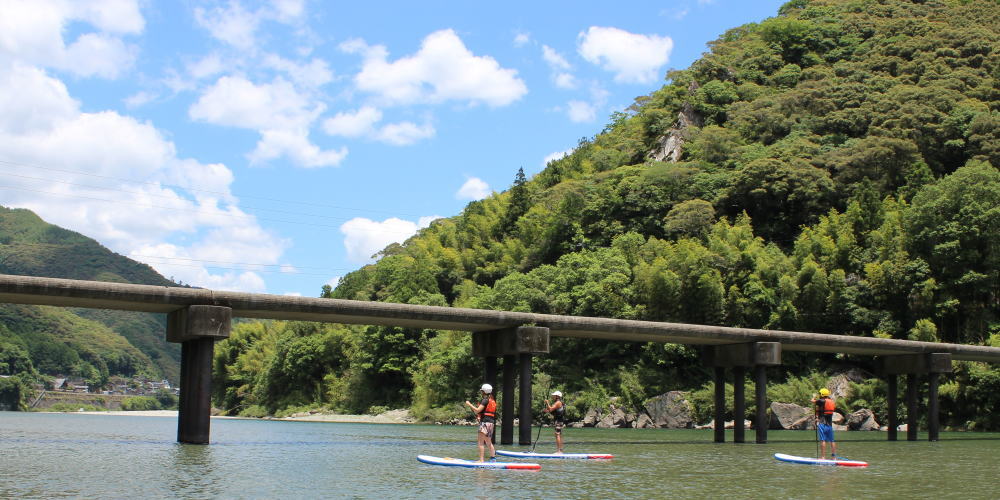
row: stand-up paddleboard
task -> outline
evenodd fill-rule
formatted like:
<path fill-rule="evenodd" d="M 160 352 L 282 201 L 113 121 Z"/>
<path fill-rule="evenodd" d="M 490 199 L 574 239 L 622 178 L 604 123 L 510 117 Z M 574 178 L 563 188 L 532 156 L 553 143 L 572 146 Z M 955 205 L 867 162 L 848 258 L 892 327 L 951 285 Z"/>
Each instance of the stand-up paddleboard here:
<path fill-rule="evenodd" d="M 492 462 L 479 462 L 461 459 L 446 457 L 439 457 L 424 455 L 418 455 L 417 460 L 424 463 L 435 465 L 473 468 L 504 469 L 537 470 L 541 468 L 540 464 L 530 463 Z"/>
<path fill-rule="evenodd" d="M 780 461 L 803 464 L 814 465 L 840 466 L 855 467 L 867 467 L 869 464 L 863 461 L 840 459 L 824 459 L 794 456 L 780 453 L 775 453 L 774 458 Z"/>
<path fill-rule="evenodd" d="M 521 458 L 533 458 L 556 459 L 610 459 L 614 458 L 612 454 L 585 453 L 544 453 L 524 452 L 495 450 L 498 455 Z"/>

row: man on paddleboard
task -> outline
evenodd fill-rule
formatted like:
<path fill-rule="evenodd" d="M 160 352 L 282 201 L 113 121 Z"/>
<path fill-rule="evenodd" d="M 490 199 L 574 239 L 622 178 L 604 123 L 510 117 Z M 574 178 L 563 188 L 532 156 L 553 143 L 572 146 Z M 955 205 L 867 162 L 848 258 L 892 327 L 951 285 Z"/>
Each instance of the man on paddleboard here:
<path fill-rule="evenodd" d="M 562 400 L 562 393 L 557 390 L 550 395 L 554 398 L 554 402 L 550 404 L 548 399 L 545 400 L 546 408 L 544 411 L 551 414 L 554 420 L 553 424 L 557 448 L 556 453 L 563 453 L 563 442 L 562 433 L 565 423 L 565 406 Z"/>
<path fill-rule="evenodd" d="M 496 402 L 492 393 L 494 388 L 489 384 L 483 384 L 480 391 L 481 395 L 481 400 L 478 406 L 474 405 L 467 400 L 465 404 L 474 411 L 479 422 L 477 442 L 479 453 L 479 462 L 484 462 L 484 452 L 487 444 L 490 451 L 490 460 L 495 460 L 496 456 L 496 452 L 492 441 L 492 437 L 495 429 L 496 407 Z"/>
<path fill-rule="evenodd" d="M 819 391 L 820 397 L 811 400 L 815 406 L 815 413 L 817 421 L 818 437 L 821 452 L 819 458 L 825 459 L 827 442 L 831 444 L 832 458 L 836 459 L 837 452 L 832 425 L 832 416 L 835 410 L 835 404 L 832 398 L 830 398 L 830 390 L 822 387 Z"/>

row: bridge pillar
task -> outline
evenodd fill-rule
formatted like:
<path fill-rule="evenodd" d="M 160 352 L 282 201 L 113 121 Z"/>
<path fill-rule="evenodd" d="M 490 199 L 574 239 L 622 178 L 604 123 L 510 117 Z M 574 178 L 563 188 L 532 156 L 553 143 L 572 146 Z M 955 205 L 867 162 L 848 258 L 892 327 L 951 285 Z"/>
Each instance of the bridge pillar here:
<path fill-rule="evenodd" d="M 228 307 L 193 305 L 167 314 L 167 341 L 182 343 L 177 441 L 182 443 L 201 444 L 208 444 L 210 435 L 211 389 L 212 362 L 215 340 L 228 337 L 230 332 L 232 312 Z"/>
<path fill-rule="evenodd" d="M 505 438 L 504 429 L 510 428 L 510 439 L 513 440 L 513 379 L 514 367 L 513 358 L 518 357 L 520 370 L 519 435 L 519 444 L 531 444 L 532 414 L 531 402 L 532 390 L 531 386 L 532 376 L 532 355 L 549 353 L 549 343 L 550 333 L 547 327 L 522 326 L 489 331 L 473 332 L 473 355 L 485 357 L 504 356 L 504 375 L 505 391 L 503 412 L 501 416 L 501 444 L 511 444 L 504 442 Z M 510 388 L 505 387 L 509 384 Z"/>
<path fill-rule="evenodd" d="M 888 430 L 887 441 L 897 441 L 898 421 L 898 377 L 895 375 L 886 375 L 888 387 L 887 401 L 888 411 Z"/>
<path fill-rule="evenodd" d="M 781 344 L 777 342 L 754 342 L 716 346 L 707 351 L 707 363 L 715 368 L 715 442 L 724 442 L 724 417 L 725 413 L 724 374 L 725 367 L 732 367 L 734 375 L 734 442 L 744 442 L 745 397 L 744 388 L 745 368 L 750 367 L 754 368 L 755 384 L 755 398 L 756 408 L 754 426 L 756 433 L 756 442 L 762 444 L 767 442 L 766 434 L 768 425 L 766 387 L 767 382 L 766 367 L 781 364 Z"/>
<path fill-rule="evenodd" d="M 484 360 L 484 380 L 493 387 L 493 393 L 495 398 L 499 398 L 500 396 L 499 388 L 497 382 L 497 356 L 487 356 Z M 496 444 L 496 433 L 494 430 L 494 434 L 492 437 L 492 442 Z"/>
<path fill-rule="evenodd" d="M 952 358 L 950 353 L 917 354 L 887 356 L 880 359 L 880 371 L 888 378 L 889 428 L 888 440 L 896 441 L 897 410 L 896 397 L 897 399 L 896 375 L 906 375 L 907 385 L 906 395 L 907 415 L 907 441 L 917 441 L 918 386 L 918 374 L 928 374 L 928 441 L 935 441 L 939 440 L 939 414 L 938 387 L 941 373 L 950 373 L 952 369 Z"/>
<path fill-rule="evenodd" d="M 732 367 L 734 391 L 734 443 L 745 443 L 745 420 L 742 416 L 746 414 L 745 393 L 745 368 L 741 366 Z"/>
<path fill-rule="evenodd" d="M 516 377 L 515 366 L 516 355 L 503 355 L 503 397 L 501 415 L 501 444 L 513 444 L 513 425 L 515 382 Z"/>

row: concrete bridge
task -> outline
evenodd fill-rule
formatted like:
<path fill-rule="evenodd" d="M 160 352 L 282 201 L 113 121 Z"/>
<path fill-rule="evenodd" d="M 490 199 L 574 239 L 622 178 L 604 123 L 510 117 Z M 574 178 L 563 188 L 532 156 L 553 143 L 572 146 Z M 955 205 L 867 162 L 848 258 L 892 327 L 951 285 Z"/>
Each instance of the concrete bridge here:
<path fill-rule="evenodd" d="M 0 275 L 0 302 L 24 304 L 128 310 L 168 314 L 167 341 L 182 343 L 178 441 L 188 443 L 208 443 L 213 342 L 229 336 L 232 317 L 328 322 L 466 331 L 473 333 L 474 354 L 485 358 L 485 379 L 496 387 L 498 359 L 503 358 L 503 392 L 513 394 L 516 364 L 520 372 L 519 443 L 531 444 L 531 356 L 547 352 L 550 336 L 626 341 L 677 343 L 705 346 L 705 362 L 715 370 L 715 441 L 723 442 L 724 388 L 726 368 L 732 372 L 736 394 L 734 398 L 735 415 L 744 415 L 743 381 L 747 369 L 753 370 L 756 383 L 757 414 L 755 418 L 756 442 L 766 442 L 766 367 L 779 365 L 782 350 L 879 356 L 883 374 L 889 382 L 889 440 L 896 440 L 896 375 L 907 375 L 908 439 L 916 440 L 917 375 L 928 375 L 928 438 L 936 441 L 938 432 L 937 386 L 939 374 L 950 372 L 952 359 L 1000 363 L 1000 348 L 811 333 L 555 315 L 228 292 L 203 289 L 113 283 L 7 275 Z M 504 398 L 501 427 L 501 444 L 512 444 L 513 422 L 513 398 Z M 737 418 L 734 441 L 744 441 L 743 418 Z"/>

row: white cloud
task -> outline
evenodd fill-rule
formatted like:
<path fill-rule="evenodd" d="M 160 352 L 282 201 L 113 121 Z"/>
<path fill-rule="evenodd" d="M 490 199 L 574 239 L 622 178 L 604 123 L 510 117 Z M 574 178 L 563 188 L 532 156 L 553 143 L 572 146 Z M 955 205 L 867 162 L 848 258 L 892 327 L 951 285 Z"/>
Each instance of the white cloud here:
<path fill-rule="evenodd" d="M 620 83 L 651 83 L 656 81 L 660 68 L 668 62 L 673 46 L 672 38 L 663 36 L 634 34 L 614 27 L 598 27 L 594 26 L 579 34 L 579 42 L 578 51 L 584 59 L 609 71 L 615 73 L 614 80 Z"/>
<path fill-rule="evenodd" d="M 296 83 L 303 86 L 311 88 L 317 88 L 333 81 L 333 74 L 326 62 L 320 59 L 315 58 L 305 64 L 301 64 L 281 57 L 274 54 L 270 54 L 264 58 L 262 66 L 284 72 Z"/>
<path fill-rule="evenodd" d="M 489 185 L 484 181 L 475 177 L 471 177 L 462 185 L 455 195 L 456 199 L 480 200 L 489 196 L 492 192 Z"/>
<path fill-rule="evenodd" d="M 124 42 L 121 37 L 141 33 L 144 28 L 144 21 L 135 0 L 118 0 L 103 2 L 73 2 L 57 0 L 4 1 L 0 18 L 0 54 L 5 53 L 25 63 L 57 69 L 79 76 L 88 77 L 95 76 L 114 79 L 133 66 L 137 51 L 135 47 Z M 98 31 L 82 31 L 72 42 L 64 39 L 68 26 L 75 22 L 87 23 Z"/>
<path fill-rule="evenodd" d="M 543 58 L 551 68 L 559 70 L 567 70 L 571 69 L 571 66 L 565 58 L 555 50 L 544 44 L 542 48 L 543 52 Z"/>
<path fill-rule="evenodd" d="M 514 38 L 513 43 L 515 47 L 522 47 L 530 42 L 531 40 L 530 34 L 522 32 L 516 33 Z"/>
<path fill-rule="evenodd" d="M 364 106 L 353 113 L 347 112 L 341 112 L 323 122 L 323 127 L 327 134 L 355 138 L 373 134 L 375 133 L 375 124 L 382 119 L 382 112 L 374 107 L 368 106 Z"/>
<path fill-rule="evenodd" d="M 408 145 L 432 137 L 436 134 L 435 128 L 429 122 L 421 125 L 406 121 L 388 124 L 380 128 L 375 126 L 383 117 L 381 110 L 368 106 L 364 106 L 354 112 L 341 112 L 323 122 L 324 131 L 330 135 L 354 138 L 364 137 L 397 146 Z"/>
<path fill-rule="evenodd" d="M 238 49 L 247 50 L 254 48 L 256 44 L 256 31 L 262 19 L 259 13 L 245 10 L 239 1 L 229 2 L 226 7 L 216 7 L 212 9 L 207 9 L 197 6 L 194 11 L 196 22 L 210 32 L 211 36 Z"/>
<path fill-rule="evenodd" d="M 344 242 L 348 260 L 358 264 L 370 263 L 374 255 L 392 243 L 400 243 L 414 235 L 421 226 L 413 222 L 393 217 L 380 222 L 365 218 L 359 217 L 350 220 L 341 225 L 340 229 L 344 237 Z"/>
<path fill-rule="evenodd" d="M 62 82 L 34 67 L 0 62 L 0 150 L 5 163 L 0 168 L 4 176 L 3 205 L 31 209 L 49 222 L 92 236 L 113 250 L 151 264 L 164 275 L 199 286 L 247 291 L 264 291 L 264 282 L 253 270 L 216 272 L 206 265 L 207 261 L 277 263 L 289 242 L 264 230 L 253 217 L 241 210 L 229 190 L 234 176 L 226 166 L 177 157 L 176 147 L 153 125 L 110 111 L 83 113 Z M 140 179 L 136 183 L 118 179 Z"/>
<path fill-rule="evenodd" d="M 140 107 L 156 99 L 158 95 L 145 91 L 140 91 L 125 98 L 123 101 L 128 108 L 132 109 Z"/>
<path fill-rule="evenodd" d="M 542 166 L 544 167 L 548 165 L 552 161 L 560 159 L 572 153 L 575 149 L 567 149 L 569 150 L 560 151 L 551 153 L 544 158 L 542 162 Z"/>
<path fill-rule="evenodd" d="M 299 292 L 286 292 L 282 295 L 287 296 L 296 297 L 300 297 L 303 295 Z"/>
<path fill-rule="evenodd" d="M 325 105 L 311 100 L 309 96 L 300 92 L 290 83 L 278 77 L 272 83 L 256 84 L 241 76 L 223 76 L 189 108 L 189 116 L 193 119 L 215 124 L 256 130 L 262 135 L 254 151 L 248 155 L 253 162 L 265 162 L 285 156 L 299 165 L 308 168 L 338 165 L 348 153 L 346 147 L 335 150 L 323 150 L 309 140 L 309 127 L 325 109 Z"/>
<path fill-rule="evenodd" d="M 334 276 L 324 284 L 331 286 L 331 289 L 335 289 L 339 284 L 342 279 L 342 276 Z"/>
<path fill-rule="evenodd" d="M 502 68 L 493 57 L 473 55 L 453 30 L 448 29 L 432 33 L 425 38 L 416 54 L 389 63 L 387 50 L 381 46 L 369 46 L 360 40 L 350 40 L 340 45 L 341 50 L 350 53 L 361 53 L 365 58 L 362 70 L 356 75 L 354 81 L 358 89 L 374 94 L 387 104 L 437 103 L 451 100 L 467 102 L 471 104 L 483 103 L 494 107 L 505 106 L 519 99 L 527 92 L 527 88 L 515 70 Z"/>
<path fill-rule="evenodd" d="M 216 53 L 211 53 L 194 62 L 187 65 L 187 70 L 190 75 L 197 80 L 213 77 L 225 71 L 226 67 L 220 55 Z"/>
<path fill-rule="evenodd" d="M 378 131 L 376 136 L 378 140 L 390 144 L 399 146 L 412 144 L 420 140 L 433 137 L 436 133 L 435 128 L 430 124 L 417 125 L 411 122 L 403 122 L 389 124 L 383 127 Z"/>
<path fill-rule="evenodd" d="M 571 121 L 578 123 L 594 122 L 596 118 L 596 108 L 588 102 L 576 100 L 573 100 L 567 103 L 567 113 Z"/>
<path fill-rule="evenodd" d="M 553 77 L 555 85 L 559 88 L 568 89 L 575 89 L 577 85 L 576 79 L 573 74 L 567 73 L 558 73 Z"/>
<path fill-rule="evenodd" d="M 271 161 L 283 157 L 287 157 L 299 165 L 308 168 L 326 167 L 339 165 L 348 154 L 348 150 L 345 146 L 335 150 L 323 150 L 309 141 L 307 129 L 277 129 L 275 130 L 260 130 L 262 136 L 254 151 L 249 154 L 250 160 L 255 163 Z"/>

